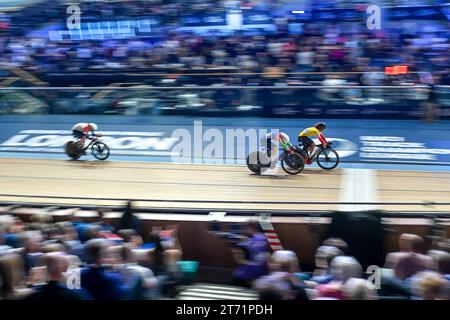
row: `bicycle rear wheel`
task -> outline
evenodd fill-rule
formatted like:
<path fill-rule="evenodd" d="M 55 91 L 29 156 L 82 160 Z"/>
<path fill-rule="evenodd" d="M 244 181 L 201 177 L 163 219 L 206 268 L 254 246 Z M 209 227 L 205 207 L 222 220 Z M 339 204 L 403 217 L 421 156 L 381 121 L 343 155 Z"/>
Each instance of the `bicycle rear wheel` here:
<path fill-rule="evenodd" d="M 82 154 L 76 142 L 72 141 L 68 141 L 64 146 L 65 152 L 68 156 L 74 160 L 76 160 L 80 158 Z"/>
<path fill-rule="evenodd" d="M 327 170 L 331 170 L 337 167 L 339 163 L 339 156 L 337 152 L 333 149 L 329 148 L 324 148 L 318 153 L 317 158 L 317 163 L 322 169 Z"/>
<path fill-rule="evenodd" d="M 246 163 L 249 170 L 254 173 L 259 175 L 261 172 L 261 160 L 264 156 L 264 154 L 262 152 L 256 151 L 248 155 L 246 159 Z"/>

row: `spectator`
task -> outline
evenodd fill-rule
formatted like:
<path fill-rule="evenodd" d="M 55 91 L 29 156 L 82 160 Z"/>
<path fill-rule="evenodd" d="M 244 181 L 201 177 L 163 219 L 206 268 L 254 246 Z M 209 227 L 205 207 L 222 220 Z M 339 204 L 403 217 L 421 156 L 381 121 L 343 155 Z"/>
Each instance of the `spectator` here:
<path fill-rule="evenodd" d="M 115 229 L 111 224 L 109 220 L 107 220 L 105 216 L 106 212 L 106 209 L 104 208 L 99 207 L 97 210 L 99 219 L 98 224 L 100 227 L 100 231 L 103 232 L 110 233 L 114 233 Z"/>
<path fill-rule="evenodd" d="M 66 279 L 64 273 L 68 270 L 69 264 L 69 260 L 65 258 L 63 254 L 59 252 L 55 252 L 46 254 L 43 259 L 47 272 L 47 282 L 44 286 L 37 288 L 35 292 L 28 296 L 26 300 L 34 301 L 55 300 L 82 300 L 83 296 L 76 290 L 69 289 L 63 284 Z"/>
<path fill-rule="evenodd" d="M 119 300 L 126 299 L 129 292 L 129 288 L 127 288 L 124 278 L 118 274 L 107 269 L 106 263 L 108 258 L 107 253 L 108 247 L 105 239 L 91 239 L 86 243 L 85 252 L 85 256 L 89 264 L 88 266 L 81 271 L 81 286 L 89 292 L 95 300 Z"/>
<path fill-rule="evenodd" d="M 349 278 L 345 283 L 342 288 L 343 294 L 345 300 L 376 300 L 378 295 L 375 287 L 368 281 L 364 279 L 354 278 Z"/>
<path fill-rule="evenodd" d="M 133 229 L 127 229 L 123 230 L 120 230 L 117 232 L 119 236 L 123 239 L 124 244 L 133 249 L 139 247 L 143 244 L 143 240 L 141 236 L 137 235 L 135 230 Z"/>
<path fill-rule="evenodd" d="M 83 243 L 87 241 L 85 235 L 87 227 L 88 229 L 89 224 L 85 222 L 74 212 L 70 217 L 71 222 L 74 227 L 75 227 L 77 234 L 77 238 Z"/>
<path fill-rule="evenodd" d="M 403 280 L 411 276 L 415 273 L 425 269 L 435 270 L 435 264 L 432 258 L 421 253 L 424 246 L 424 241 L 420 236 L 412 234 L 401 234 L 399 238 L 399 252 L 388 253 L 386 257 L 385 268 L 395 269 L 395 274 L 399 279 Z"/>
<path fill-rule="evenodd" d="M 6 245 L 6 228 L 2 225 L 0 223 L 0 257 L 4 255 L 13 248 L 10 246 Z"/>
<path fill-rule="evenodd" d="M 326 284 L 318 285 L 317 288 L 317 292 L 320 297 L 324 297 L 333 298 L 341 300 L 344 299 L 343 291 L 343 287 L 347 280 L 351 278 L 362 278 L 362 268 L 358 261 L 354 257 L 348 256 L 337 256 L 332 260 L 331 265 L 330 271 L 333 277 L 333 281 Z"/>
<path fill-rule="evenodd" d="M 33 267 L 37 266 L 37 261 L 41 258 L 42 254 L 41 250 L 42 240 L 42 234 L 38 231 L 30 231 L 20 234 L 20 241 L 23 247 L 22 255 L 24 270 L 27 276 L 29 272 Z"/>
<path fill-rule="evenodd" d="M 347 243 L 343 240 L 339 238 L 327 238 L 327 239 L 323 241 L 322 245 L 326 246 L 330 246 L 338 248 L 343 254 L 344 255 L 348 255 L 349 253 L 349 248 Z"/>
<path fill-rule="evenodd" d="M 412 280 L 412 290 L 416 299 L 429 300 L 450 300 L 450 282 L 444 278 L 441 274 L 431 271 L 424 271 L 426 272 L 421 272 L 414 276 Z"/>
<path fill-rule="evenodd" d="M 330 266 L 331 262 L 335 257 L 344 255 L 342 251 L 336 247 L 327 245 L 323 245 L 318 248 L 316 252 L 315 259 L 316 268 L 314 271 L 313 276 L 310 280 L 320 284 L 324 284 L 329 282 L 334 278 L 330 271 Z"/>
<path fill-rule="evenodd" d="M 238 243 L 237 244 L 234 249 L 234 253 L 235 259 L 238 265 L 233 274 L 235 283 L 238 284 L 248 286 L 252 280 L 256 279 L 263 275 L 267 274 L 267 260 L 269 253 L 268 241 L 262 231 L 257 221 L 251 221 L 245 224 L 243 232 L 243 240 Z"/>
<path fill-rule="evenodd" d="M 55 227 L 60 229 L 61 239 L 65 246 L 68 254 L 74 255 L 78 257 L 82 260 L 84 260 L 84 246 L 78 238 L 78 234 L 75 228 L 72 223 L 65 221 L 67 222 L 59 222 L 55 224 Z"/>
<path fill-rule="evenodd" d="M 19 285 L 24 281 L 25 277 L 22 259 L 19 255 L 15 254 L 8 254 L 0 257 L 0 270 L 1 290 L 0 296 L 7 300 L 20 300 L 24 298 L 31 293 L 30 289 L 23 288 L 19 288 Z"/>
<path fill-rule="evenodd" d="M 155 244 L 155 247 L 152 253 L 152 269 L 157 276 L 158 282 L 162 295 L 173 297 L 177 294 L 177 287 L 181 280 L 181 274 L 177 262 L 181 260 L 182 252 L 177 249 L 166 249 L 161 240 L 160 231 L 153 231 L 151 234 L 151 242 Z"/>
<path fill-rule="evenodd" d="M 261 299 L 290 300 L 308 300 L 307 294 L 304 287 L 304 283 L 294 274 L 299 270 L 298 264 L 298 259 L 294 252 L 285 250 L 280 250 L 273 253 L 270 259 L 269 266 L 271 272 L 267 275 L 261 277 L 255 281 L 253 286 L 259 293 Z"/>
<path fill-rule="evenodd" d="M 122 245 L 120 248 L 120 253 L 122 261 L 121 271 L 125 274 L 127 281 L 132 282 L 137 282 L 139 283 L 139 287 L 136 294 L 135 299 L 143 299 L 147 300 L 152 299 L 158 299 L 159 293 L 158 281 L 151 269 L 145 267 L 140 265 L 136 261 L 136 255 L 134 251 L 130 248 L 126 246 Z M 128 285 L 133 286 L 133 284 L 131 283 Z M 140 280 L 137 281 L 136 278 Z"/>
<path fill-rule="evenodd" d="M 140 221 L 138 217 L 134 215 L 133 210 L 132 202 L 128 201 L 124 212 L 120 220 L 119 225 L 119 229 L 133 229 L 138 234 L 140 234 Z"/>
<path fill-rule="evenodd" d="M 450 253 L 442 250 L 431 250 L 426 254 L 429 256 L 433 258 L 435 262 L 437 267 L 437 271 L 441 274 L 448 280 L 450 281 Z"/>

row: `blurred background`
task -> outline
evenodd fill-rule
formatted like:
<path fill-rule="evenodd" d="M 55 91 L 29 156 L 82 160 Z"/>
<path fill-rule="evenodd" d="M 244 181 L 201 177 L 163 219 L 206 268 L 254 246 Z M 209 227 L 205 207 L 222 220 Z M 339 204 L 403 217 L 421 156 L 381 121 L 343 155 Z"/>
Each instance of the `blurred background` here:
<path fill-rule="evenodd" d="M 450 146 L 450 1 L 440 0 L 343 1 L 339 0 L 145 0 L 74 1 L 56 0 L 1 0 L 0 9 L 0 300 L 120 299 L 351 300 L 448 300 L 450 296 L 449 242 Z M 280 128 L 295 142 L 299 130 L 326 120 L 329 128 L 324 134 L 334 139 L 343 164 L 330 173 L 311 167 L 298 177 L 253 176 L 242 166 L 173 164 L 170 160 L 174 129 L 185 128 L 192 133 L 194 120 L 202 120 L 207 128 Z M 111 147 L 110 162 L 64 161 L 63 146 L 70 137 L 73 123 L 96 121 Z M 375 25 L 370 23 L 369 5 L 380 6 L 380 18 Z"/>
<path fill-rule="evenodd" d="M 375 117 L 416 118 L 424 116 L 429 118 L 448 117 L 449 99 L 448 88 L 442 87 L 450 83 L 448 46 L 450 9 L 445 1 L 374 1 L 370 3 L 382 6 L 380 29 L 369 30 L 366 21 L 370 15 L 366 12 L 367 4 L 362 1 L 109 1 L 2 1 L 2 13 L 0 17 L 0 59 L 2 87 L 41 87 L 33 90 L 1 90 L 0 113 L 149 114 L 227 115 L 315 117 L 319 116 L 336 117 L 342 114 L 359 117 Z M 80 29 L 68 29 L 74 22 L 67 10 L 70 4 L 78 4 L 80 9 Z M 122 87 L 109 90 L 51 90 L 46 87 L 74 87 Z M 393 71 L 392 66 L 407 66 L 403 72 Z M 138 89 L 142 85 L 158 87 L 158 89 Z M 360 86 L 388 86 L 372 90 Z M 332 86 L 348 86 L 348 88 L 326 88 Z M 272 86 L 264 91 L 256 87 Z"/>

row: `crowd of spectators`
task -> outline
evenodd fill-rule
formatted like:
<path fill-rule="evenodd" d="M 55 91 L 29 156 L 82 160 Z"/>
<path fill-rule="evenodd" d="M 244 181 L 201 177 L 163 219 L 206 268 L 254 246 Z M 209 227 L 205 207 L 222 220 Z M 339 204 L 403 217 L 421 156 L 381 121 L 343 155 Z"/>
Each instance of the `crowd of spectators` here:
<path fill-rule="evenodd" d="M 384 66 L 398 64 L 408 65 L 410 71 L 428 71 L 436 74 L 436 83 L 448 81 L 449 51 L 449 31 L 445 26 L 437 24 L 430 27 L 426 21 L 414 26 L 397 21 L 391 24 L 387 23 L 381 30 L 369 31 L 364 22 L 325 22 L 315 21 L 304 24 L 302 34 L 289 34 L 281 21 L 278 31 L 273 34 L 247 35 L 240 33 L 228 36 L 204 35 L 189 33 L 166 32 L 160 33 L 156 40 L 137 37 L 126 39 L 106 39 L 102 41 L 50 41 L 48 37 L 39 37 L 32 32 L 45 22 L 56 20 L 60 23 L 64 21 L 66 5 L 56 2 L 44 2 L 20 12 L 10 18 L 10 30 L 0 36 L 0 63 L 19 67 L 42 76 L 54 72 L 76 72 L 95 71 L 122 72 L 127 70 L 142 71 L 158 71 L 162 73 L 174 73 L 182 71 L 199 70 L 215 72 L 263 73 L 265 79 L 276 79 L 288 84 L 301 84 L 307 82 L 308 77 L 292 74 L 288 76 L 284 73 L 309 72 L 339 72 L 343 71 L 366 72 L 384 72 Z M 195 1 L 154 1 L 85 2 L 81 4 L 85 17 L 98 17 L 99 22 L 109 16 L 116 19 L 138 15 L 156 14 L 168 19 L 165 23 L 169 25 L 170 17 L 181 17 L 186 14 L 206 13 L 222 10 L 231 5 L 233 1 L 214 2 L 201 0 Z M 346 81 L 372 85 L 383 85 L 388 81 L 375 73 L 364 78 L 345 76 Z M 202 84 L 202 77 L 185 78 L 172 76 L 162 80 L 168 83 L 187 84 Z M 256 85 L 261 77 L 240 75 L 235 79 L 227 80 L 235 83 L 237 78 L 242 85 Z M 251 6 L 272 10 L 271 6 L 283 5 L 283 1 L 252 1 Z M 49 17 L 41 17 L 42 10 L 36 10 L 46 4 L 45 12 Z M 28 31 L 19 33 L 11 32 L 15 27 Z M 214 76 L 214 81 L 225 81 L 223 77 Z M 411 81 L 420 82 L 420 78 L 416 77 Z M 242 6 L 244 2 L 234 1 Z"/>
<path fill-rule="evenodd" d="M 186 283 L 179 263 L 182 258 L 182 250 L 177 235 L 177 226 L 171 226 L 163 230 L 155 227 L 150 234 L 143 235 L 140 221 L 134 214 L 132 205 L 128 204 L 118 222 L 112 225 L 103 209 L 99 209 L 96 221 L 87 222 L 73 214 L 69 220 L 56 222 L 45 212 L 31 216 L 26 223 L 16 216 L 4 214 L 0 216 L 0 299 L 13 300 L 120 300 L 173 299 L 177 297 L 180 285 Z M 439 242 L 424 254 L 425 242 L 420 236 L 413 234 L 401 234 L 399 238 L 399 251 L 387 253 L 384 264 L 376 274 L 365 272 L 359 261 L 351 255 L 351 245 L 338 238 L 328 238 L 316 249 L 314 270 L 307 272 L 300 269 L 301 262 L 293 251 L 285 250 L 271 251 L 265 235 L 256 221 L 249 221 L 236 232 L 220 232 L 215 229 L 214 234 L 228 241 L 237 265 L 233 274 L 234 284 L 253 288 L 262 300 L 364 300 L 385 299 L 418 300 L 450 300 L 450 249 L 448 239 Z"/>
<path fill-rule="evenodd" d="M 252 284 L 259 292 L 261 297 L 269 297 L 273 299 L 292 299 L 303 300 L 307 299 L 320 300 L 374 300 L 378 299 L 391 300 L 450 300 L 450 256 L 448 244 L 443 244 L 441 248 L 428 251 L 426 255 L 419 252 L 417 246 L 423 248 L 423 239 L 416 235 L 408 234 L 401 234 L 400 239 L 400 252 L 389 253 L 386 259 L 386 265 L 382 268 L 377 288 L 377 281 L 372 273 L 365 273 L 360 263 L 353 257 L 346 254 L 346 243 L 339 239 L 329 239 L 317 249 L 316 258 L 316 269 L 313 274 L 303 273 L 298 270 L 298 259 L 293 251 L 278 251 L 270 258 L 271 273 L 258 279 Z M 330 245 L 330 241 L 344 244 L 344 249 Z"/>
<path fill-rule="evenodd" d="M 113 227 L 104 216 L 105 212 L 99 208 L 97 222 L 86 222 L 74 215 L 67 221 L 54 222 L 50 216 L 45 214 L 33 215 L 28 223 L 13 215 L 0 215 L 0 299 L 11 300 L 120 300 L 127 299 L 138 300 L 172 298 L 177 295 L 177 287 L 184 281 L 178 263 L 181 259 L 182 253 L 177 237 L 176 225 L 161 231 L 156 229 L 149 234 L 141 235 L 140 220 L 133 214 L 131 204 L 128 204 L 118 224 Z"/>
<path fill-rule="evenodd" d="M 260 299 L 291 300 L 374 300 L 378 299 L 401 300 L 450 300 L 450 251 L 448 239 L 441 242 L 433 249 L 423 254 L 425 246 L 424 240 L 420 236 L 413 234 L 400 234 L 399 239 L 399 252 L 389 252 L 385 259 L 385 265 L 380 267 L 374 274 L 375 269 L 365 272 L 359 261 L 349 253 L 351 245 L 338 238 L 327 238 L 317 249 L 315 257 L 315 268 L 313 272 L 301 272 L 299 258 L 293 251 L 285 250 L 279 250 L 272 253 L 262 231 L 255 224 L 249 223 L 244 233 L 250 238 L 233 246 L 238 265 L 234 275 L 240 283 L 256 289 L 259 294 Z"/>

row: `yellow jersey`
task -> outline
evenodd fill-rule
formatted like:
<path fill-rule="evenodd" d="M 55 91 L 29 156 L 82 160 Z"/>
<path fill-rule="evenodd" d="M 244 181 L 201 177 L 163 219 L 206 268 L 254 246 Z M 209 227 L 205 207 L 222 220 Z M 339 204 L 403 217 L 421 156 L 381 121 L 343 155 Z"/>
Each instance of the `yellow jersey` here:
<path fill-rule="evenodd" d="M 299 137 L 305 136 L 308 137 L 316 136 L 320 136 L 321 132 L 316 128 L 314 127 L 310 127 L 305 129 L 301 132 L 300 131 Z"/>

